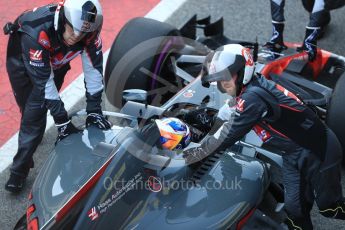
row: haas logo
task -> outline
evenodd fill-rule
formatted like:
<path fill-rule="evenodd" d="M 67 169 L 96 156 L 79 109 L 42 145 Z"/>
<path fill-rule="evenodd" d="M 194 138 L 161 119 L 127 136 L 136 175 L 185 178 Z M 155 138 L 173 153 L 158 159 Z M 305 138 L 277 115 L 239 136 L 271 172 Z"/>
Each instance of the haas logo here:
<path fill-rule="evenodd" d="M 250 50 L 247 48 L 243 49 L 242 50 L 242 56 L 244 56 L 246 60 L 246 66 L 253 66 L 254 64 L 253 59 L 250 53 Z"/>
<path fill-rule="evenodd" d="M 38 50 L 30 49 L 29 53 L 30 55 L 30 60 L 35 61 L 42 61 L 42 52 L 43 52 L 42 50 Z"/>
<path fill-rule="evenodd" d="M 99 215 L 96 209 L 96 207 L 94 207 L 88 211 L 88 216 L 91 220 L 92 221 L 93 221 L 99 217 Z"/>
<path fill-rule="evenodd" d="M 150 176 L 147 181 L 147 185 L 150 191 L 155 192 L 160 192 L 162 189 L 162 184 L 159 178 L 152 176 Z"/>
<path fill-rule="evenodd" d="M 237 100 L 236 109 L 237 111 L 241 113 L 242 111 L 243 113 L 244 107 L 245 100 L 240 98 Z"/>

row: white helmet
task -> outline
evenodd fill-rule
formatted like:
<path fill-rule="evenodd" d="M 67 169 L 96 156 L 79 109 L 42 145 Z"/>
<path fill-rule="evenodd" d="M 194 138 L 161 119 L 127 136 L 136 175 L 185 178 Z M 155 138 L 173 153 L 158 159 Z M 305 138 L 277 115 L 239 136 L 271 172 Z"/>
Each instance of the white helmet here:
<path fill-rule="evenodd" d="M 207 55 L 204 65 L 204 72 L 202 78 L 202 82 L 212 82 L 217 81 L 219 90 L 225 94 L 225 90 L 221 87 L 220 81 L 227 81 L 231 80 L 233 75 L 237 74 L 236 84 L 237 88 L 237 94 L 241 90 L 243 86 L 249 83 L 253 76 L 255 67 L 253 59 L 249 49 L 242 46 L 238 44 L 229 44 L 223 46 L 219 48 L 214 52 Z"/>
<path fill-rule="evenodd" d="M 55 13 L 54 23 L 54 27 L 56 31 L 63 31 L 64 24 L 67 23 L 72 27 L 75 33 L 85 33 L 100 32 L 103 22 L 103 17 L 102 8 L 98 0 L 66 0 L 59 3 Z"/>

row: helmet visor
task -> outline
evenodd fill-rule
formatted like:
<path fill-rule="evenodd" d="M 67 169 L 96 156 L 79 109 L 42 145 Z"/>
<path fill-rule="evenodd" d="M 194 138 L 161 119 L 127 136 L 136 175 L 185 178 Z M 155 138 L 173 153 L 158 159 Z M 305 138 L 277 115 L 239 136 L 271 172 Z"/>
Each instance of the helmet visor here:
<path fill-rule="evenodd" d="M 206 74 L 202 77 L 202 82 L 214 82 L 225 81 L 229 81 L 237 77 L 238 73 L 245 65 L 245 60 L 242 56 L 238 55 L 227 57 L 231 60 L 231 64 L 227 64 L 227 67 L 224 68 L 225 64 L 222 64 L 225 62 L 221 60 L 220 55 L 217 56 L 217 57 L 213 59 L 211 63 L 205 68 L 209 71 L 205 71 Z M 217 67 L 216 67 L 220 62 L 220 66 L 223 66 L 223 70 L 217 71 Z"/>
<path fill-rule="evenodd" d="M 69 31 L 71 34 L 72 35 L 77 38 L 82 38 L 84 37 L 89 33 L 87 32 L 82 31 L 75 27 L 67 20 L 66 19 L 66 23 L 69 27 Z"/>
<path fill-rule="evenodd" d="M 73 45 L 82 40 L 88 33 L 83 32 L 73 29 L 73 27 L 68 23 L 66 23 L 65 26 L 65 30 L 63 34 L 63 38 L 65 43 L 69 46 Z"/>
<path fill-rule="evenodd" d="M 225 81 L 229 81 L 233 79 L 233 73 L 232 75 L 228 69 L 224 69 L 224 70 L 203 76 L 202 82 L 212 82 Z"/>

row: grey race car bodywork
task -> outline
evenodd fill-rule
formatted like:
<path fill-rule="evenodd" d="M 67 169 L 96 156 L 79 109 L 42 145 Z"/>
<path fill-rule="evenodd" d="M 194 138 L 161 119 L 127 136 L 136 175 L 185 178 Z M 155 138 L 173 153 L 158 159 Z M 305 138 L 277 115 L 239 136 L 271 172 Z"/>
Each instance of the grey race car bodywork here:
<path fill-rule="evenodd" d="M 220 154 L 208 159 L 200 168 L 194 169 L 185 164 L 181 157 L 169 158 L 158 155 L 152 150 L 142 152 L 140 146 L 134 147 L 137 142 L 135 134 L 136 127 L 126 127 L 114 126 L 110 131 L 101 131 L 92 127 L 85 129 L 83 133 L 74 135 L 60 142 L 56 147 L 45 164 L 36 180 L 32 190 L 32 204 L 35 204 L 35 211 L 30 218 L 38 218 L 40 229 L 57 229 L 73 227 L 77 229 L 104 229 L 161 228 L 167 229 L 179 227 L 186 228 L 215 228 L 220 229 L 234 226 L 260 203 L 270 182 L 267 165 L 254 158 L 238 155 L 232 153 Z M 135 102 L 130 102 L 121 109 L 133 114 L 146 106 Z M 169 107 L 180 101 L 186 104 L 185 97 L 182 92 L 165 105 Z M 211 93 L 216 92 L 217 88 L 215 85 L 202 91 L 204 97 Z M 156 191 L 148 184 L 154 178 L 161 188 Z M 148 106 L 153 111 L 146 114 L 159 113 L 165 112 L 165 106 L 161 106 L 161 110 Z M 189 85 L 189 89 L 196 89 L 202 86 L 196 81 Z M 219 100 L 224 101 L 224 95 L 220 95 Z M 128 153 L 129 147 L 136 148 Z M 152 159 L 145 158 L 152 154 Z M 113 186 L 115 180 L 118 186 Z M 195 100 L 195 104 L 202 101 Z"/>

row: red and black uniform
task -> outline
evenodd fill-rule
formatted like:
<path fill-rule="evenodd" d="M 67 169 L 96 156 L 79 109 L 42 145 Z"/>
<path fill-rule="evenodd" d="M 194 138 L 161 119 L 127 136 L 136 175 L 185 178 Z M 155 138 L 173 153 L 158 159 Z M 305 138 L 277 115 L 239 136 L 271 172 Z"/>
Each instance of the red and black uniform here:
<path fill-rule="evenodd" d="M 281 151 L 283 158 L 283 180 L 286 190 L 285 197 L 286 211 L 297 218 L 303 218 L 311 225 L 309 213 L 315 198 L 320 209 L 326 209 L 342 199 L 342 193 L 340 181 L 339 167 L 342 155 L 342 149 L 334 133 L 319 119 L 315 113 L 292 93 L 280 85 L 261 76 L 254 76 L 252 80 L 246 85 L 237 99 L 236 111 L 229 120 L 224 123 L 220 130 L 220 134 L 207 138 L 200 147 L 205 155 L 223 150 L 233 145 L 253 128 L 266 145 Z"/>
<path fill-rule="evenodd" d="M 70 67 L 69 62 L 76 57 L 81 55 L 85 79 L 86 94 L 87 102 L 87 112 L 101 113 L 101 99 L 103 88 L 103 66 L 102 44 L 99 32 L 91 34 L 78 43 L 72 46 L 66 46 L 62 39 L 62 34 L 54 30 L 54 14 L 58 5 L 52 4 L 25 12 L 17 18 L 14 24 L 19 28 L 9 36 L 6 66 L 13 91 L 18 105 L 22 114 L 21 123 L 19 134 L 18 152 L 14 158 L 11 172 L 20 176 L 26 177 L 30 168 L 33 165 L 32 156 L 38 145 L 41 141 L 46 127 L 46 114 L 48 108 L 56 124 L 60 124 L 69 120 L 64 104 L 60 98 L 58 93 L 62 85 L 65 76 Z"/>

